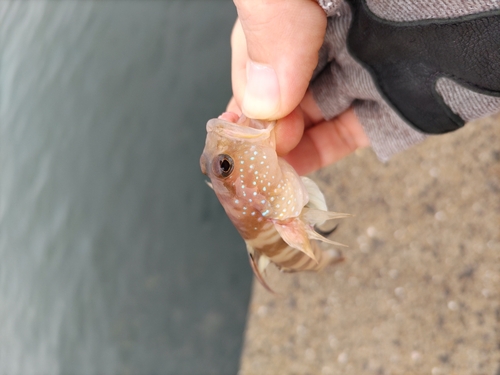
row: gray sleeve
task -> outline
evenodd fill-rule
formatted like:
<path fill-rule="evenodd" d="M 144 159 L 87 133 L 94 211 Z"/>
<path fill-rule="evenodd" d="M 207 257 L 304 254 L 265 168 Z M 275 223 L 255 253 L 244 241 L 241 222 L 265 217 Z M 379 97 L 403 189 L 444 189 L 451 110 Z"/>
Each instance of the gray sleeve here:
<path fill-rule="evenodd" d="M 428 135 L 417 130 L 396 113 L 379 92 L 371 76 L 350 54 L 346 46 L 346 39 L 352 16 L 350 6 L 343 0 L 317 0 L 328 16 L 328 23 L 324 43 L 320 51 L 319 62 L 310 85 L 313 95 L 325 118 L 330 120 L 352 106 L 371 142 L 372 147 L 380 160 L 386 161 L 393 155 L 406 149 L 424 140 Z M 374 14 L 383 19 L 400 22 L 440 18 L 452 18 L 499 8 L 500 3 L 483 0 L 468 1 L 465 9 L 462 0 L 449 0 L 445 6 L 438 6 L 425 0 L 417 0 L 411 3 L 400 4 L 391 0 L 366 0 L 367 5 Z M 435 88 L 447 106 L 466 122 L 495 113 L 500 111 L 500 98 L 482 94 L 472 91 L 447 78 L 439 78 Z"/>

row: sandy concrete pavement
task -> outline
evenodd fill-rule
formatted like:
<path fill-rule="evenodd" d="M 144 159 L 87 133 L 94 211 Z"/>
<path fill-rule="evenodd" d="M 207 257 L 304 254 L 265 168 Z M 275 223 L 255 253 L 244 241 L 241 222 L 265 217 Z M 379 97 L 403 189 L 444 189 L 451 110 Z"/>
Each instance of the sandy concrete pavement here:
<path fill-rule="evenodd" d="M 336 211 L 352 213 L 355 217 L 342 220 L 332 239 L 350 245 L 344 252 L 346 261 L 317 274 L 282 274 L 274 270 L 268 273 L 268 282 L 281 296 L 271 295 L 255 281 L 239 375 L 304 374 L 468 374 L 500 375 L 500 116 L 469 124 L 455 133 L 432 138 L 383 164 L 378 161 L 371 150 L 363 150 L 313 175 L 325 192 L 330 207 Z"/>

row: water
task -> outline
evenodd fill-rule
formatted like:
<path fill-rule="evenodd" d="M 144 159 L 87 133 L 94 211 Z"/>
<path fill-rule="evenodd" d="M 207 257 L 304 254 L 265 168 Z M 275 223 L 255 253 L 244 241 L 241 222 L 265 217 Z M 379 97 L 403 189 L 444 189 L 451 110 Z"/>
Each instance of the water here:
<path fill-rule="evenodd" d="M 229 35 L 235 16 L 233 3 L 217 1 L 84 1 L 0 1 L 0 374 L 234 374 L 237 370 L 249 294 L 251 277 L 244 246 L 199 172 L 198 158 L 204 145 L 206 120 L 221 113 L 230 95 L 230 66 Z"/>

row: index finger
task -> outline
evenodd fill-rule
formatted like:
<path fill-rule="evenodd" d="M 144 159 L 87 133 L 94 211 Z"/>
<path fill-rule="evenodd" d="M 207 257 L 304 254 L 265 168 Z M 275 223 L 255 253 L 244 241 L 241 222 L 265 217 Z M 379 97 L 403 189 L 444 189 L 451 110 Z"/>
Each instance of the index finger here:
<path fill-rule="evenodd" d="M 339 160 L 360 148 L 369 146 L 370 142 L 352 108 L 350 108 L 332 120 L 322 122 L 306 129 L 302 138 L 298 144 L 285 158 L 296 170 L 301 175 L 305 175 Z"/>

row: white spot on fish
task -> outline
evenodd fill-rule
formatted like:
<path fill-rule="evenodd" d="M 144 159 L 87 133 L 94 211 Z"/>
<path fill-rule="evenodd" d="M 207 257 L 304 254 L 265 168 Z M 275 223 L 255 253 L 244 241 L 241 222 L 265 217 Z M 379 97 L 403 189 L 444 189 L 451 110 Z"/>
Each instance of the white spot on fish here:
<path fill-rule="evenodd" d="M 256 181 L 252 181 L 254 182 L 251 184 L 256 185 Z"/>
<path fill-rule="evenodd" d="M 240 200 L 236 199 L 233 201 L 237 204 L 240 202 L 238 201 Z"/>
<path fill-rule="evenodd" d="M 263 187 L 263 191 L 266 191 L 266 187 Z"/>
<path fill-rule="evenodd" d="M 269 214 L 269 210 L 267 210 L 261 213 L 263 214 L 261 215 L 265 216 Z"/>
<path fill-rule="evenodd" d="M 256 196 L 257 194 L 257 192 L 253 192 L 253 195 Z"/>

